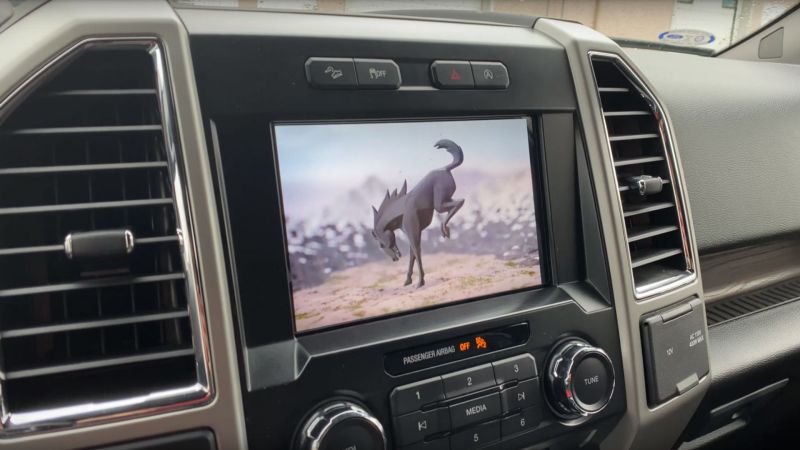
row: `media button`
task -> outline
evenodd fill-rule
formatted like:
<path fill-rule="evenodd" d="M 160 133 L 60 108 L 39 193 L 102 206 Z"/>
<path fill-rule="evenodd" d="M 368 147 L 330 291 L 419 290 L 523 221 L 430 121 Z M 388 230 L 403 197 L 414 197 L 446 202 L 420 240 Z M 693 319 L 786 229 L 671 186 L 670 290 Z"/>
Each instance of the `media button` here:
<path fill-rule="evenodd" d="M 347 58 L 324 58 L 312 57 L 307 60 L 305 64 L 305 69 L 308 82 L 314 87 L 323 88 L 356 88 L 358 84 L 353 59 Z"/>
<path fill-rule="evenodd" d="M 465 61 L 434 61 L 431 67 L 434 82 L 437 87 L 445 89 L 474 88 L 474 81 L 471 67 L 469 62 Z"/>
<path fill-rule="evenodd" d="M 516 409 L 525 408 L 539 404 L 539 385 L 538 378 L 522 381 L 512 388 L 504 389 L 501 393 L 501 400 L 503 408 L 503 412 L 507 412 Z"/>
<path fill-rule="evenodd" d="M 390 396 L 393 415 L 399 415 L 418 410 L 424 405 L 437 402 L 444 399 L 444 391 L 441 376 L 394 388 Z"/>
<path fill-rule="evenodd" d="M 491 364 L 486 364 L 476 367 L 449 374 L 442 376 L 444 387 L 446 398 L 452 398 L 480 390 L 495 385 L 495 379 L 493 370 Z"/>
<path fill-rule="evenodd" d="M 520 355 L 499 361 L 493 363 L 496 381 L 499 384 L 515 380 L 522 380 L 537 377 L 535 359 L 529 354 Z"/>
<path fill-rule="evenodd" d="M 470 450 L 480 448 L 485 446 L 500 439 L 500 423 L 497 421 L 492 421 L 451 435 L 450 441 L 451 445 L 451 449 L 466 450 Z"/>
<path fill-rule="evenodd" d="M 475 87 L 489 89 L 506 89 L 509 85 L 509 75 L 507 69 L 502 63 L 496 62 L 473 62 L 471 64 L 472 71 L 474 78 Z"/>
<path fill-rule="evenodd" d="M 501 422 L 501 427 L 502 437 L 505 438 L 515 434 L 521 433 L 535 429 L 541 421 L 541 414 L 538 407 L 526 409 L 517 414 L 504 418 Z"/>
<path fill-rule="evenodd" d="M 451 405 L 449 408 L 452 428 L 456 428 L 490 419 L 499 416 L 501 411 L 499 394 L 494 393 L 485 396 Z"/>
<path fill-rule="evenodd" d="M 421 441 L 427 436 L 450 429 L 450 420 L 448 412 L 446 408 L 440 408 L 425 412 L 419 411 L 399 417 L 395 418 L 395 439 L 398 446 L 403 446 L 415 443 Z"/>
<path fill-rule="evenodd" d="M 377 89 L 396 89 L 400 87 L 401 83 L 401 77 L 398 65 L 393 60 L 367 59 L 355 59 L 355 64 L 359 87 L 368 89 L 372 88 Z"/>

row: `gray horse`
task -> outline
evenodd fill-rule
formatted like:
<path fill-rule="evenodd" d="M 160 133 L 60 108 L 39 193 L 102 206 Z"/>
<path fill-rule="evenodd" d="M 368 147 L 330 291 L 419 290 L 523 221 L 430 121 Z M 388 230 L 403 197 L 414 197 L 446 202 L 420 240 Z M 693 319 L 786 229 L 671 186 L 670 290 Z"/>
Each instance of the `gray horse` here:
<path fill-rule="evenodd" d="M 388 190 L 378 210 L 373 206 L 374 223 L 372 234 L 384 252 L 394 261 L 399 261 L 401 254 L 396 244 L 395 230 L 402 229 L 410 243 L 410 254 L 406 280 L 404 285 L 411 285 L 415 261 L 418 265 L 419 277 L 417 288 L 425 285 L 421 254 L 421 232 L 431 224 L 434 211 L 448 214 L 441 224 L 441 233 L 444 238 L 450 238 L 449 222 L 453 216 L 464 205 L 464 199 L 454 199 L 456 184 L 451 171 L 463 163 L 463 152 L 460 146 L 448 139 L 442 139 L 435 144 L 436 148 L 444 149 L 452 155 L 453 159 L 446 167 L 430 171 L 409 193 L 405 181 L 400 191 L 395 190 L 390 194 Z"/>

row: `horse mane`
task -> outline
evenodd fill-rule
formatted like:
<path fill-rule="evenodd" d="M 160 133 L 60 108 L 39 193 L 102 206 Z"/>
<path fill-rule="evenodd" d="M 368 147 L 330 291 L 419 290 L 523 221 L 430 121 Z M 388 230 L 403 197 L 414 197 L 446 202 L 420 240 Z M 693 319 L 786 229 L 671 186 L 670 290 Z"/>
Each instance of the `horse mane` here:
<path fill-rule="evenodd" d="M 389 206 L 393 204 L 397 200 L 403 197 L 407 194 L 407 182 L 405 179 L 400 192 L 396 189 L 390 193 L 388 189 L 382 201 L 377 210 L 373 206 L 373 210 L 375 222 L 377 225 L 378 218 L 383 216 Z"/>

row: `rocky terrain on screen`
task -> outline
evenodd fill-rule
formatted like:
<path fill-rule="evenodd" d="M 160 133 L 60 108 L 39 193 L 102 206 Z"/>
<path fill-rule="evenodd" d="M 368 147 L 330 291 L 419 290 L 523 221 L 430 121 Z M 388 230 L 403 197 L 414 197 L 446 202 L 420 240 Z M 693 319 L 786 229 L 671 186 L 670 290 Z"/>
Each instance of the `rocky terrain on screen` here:
<path fill-rule="evenodd" d="M 436 253 L 425 258 L 431 271 L 426 271 L 426 285 L 420 288 L 402 285 L 405 278 L 405 263 L 380 260 L 338 271 L 328 276 L 324 283 L 295 292 L 293 297 L 297 331 L 302 331 L 448 303 L 455 300 L 466 299 L 534 286 L 542 283 L 539 268 L 526 263 L 533 255 L 524 258 L 503 260 L 490 254 L 476 255 L 449 253 Z"/>
<path fill-rule="evenodd" d="M 444 268 L 439 265 L 442 254 L 457 255 L 475 262 L 462 266 L 466 276 L 483 276 L 487 273 L 468 273 L 477 267 L 477 260 L 487 266 L 507 267 L 505 263 L 512 263 L 517 267 L 538 270 L 539 263 L 537 230 L 534 214 L 533 185 L 528 169 L 501 177 L 475 172 L 457 173 L 458 188 L 454 197 L 467 199 L 464 206 L 454 217 L 450 224 L 451 240 L 442 238 L 439 229 L 439 220 L 435 218 L 430 227 L 423 232 L 422 247 L 426 281 L 432 283 Z M 331 283 L 342 278 L 343 271 L 347 271 L 350 286 L 366 286 L 362 280 L 371 279 L 369 273 L 357 276 L 358 267 L 367 272 L 378 267 L 386 267 L 386 276 L 397 277 L 396 287 L 402 287 L 408 260 L 408 244 L 402 232 L 397 231 L 398 245 L 404 257 L 393 264 L 371 238 L 372 216 L 371 207 L 379 204 L 388 189 L 400 188 L 371 175 L 360 186 L 322 208 L 315 214 L 300 221 L 287 216 L 287 235 L 293 287 L 295 294 L 295 308 L 300 294 L 308 294 L 310 288 L 318 287 L 320 293 L 329 288 Z"/>

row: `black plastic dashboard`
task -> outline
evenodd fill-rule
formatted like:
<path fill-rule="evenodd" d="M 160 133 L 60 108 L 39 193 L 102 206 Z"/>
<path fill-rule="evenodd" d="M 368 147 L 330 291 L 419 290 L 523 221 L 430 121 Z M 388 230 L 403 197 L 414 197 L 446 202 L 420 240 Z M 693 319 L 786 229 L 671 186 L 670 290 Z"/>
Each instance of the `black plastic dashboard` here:
<path fill-rule="evenodd" d="M 794 332 L 800 295 L 796 179 L 797 66 L 621 48 L 606 37 L 575 22 L 466 13 L 388 12 L 378 17 L 182 8 L 174 2 L 119 3 L 101 13 L 93 2 L 47 2 L 0 33 L 0 53 L 17 62 L 0 69 L 2 117 L 16 105 L 10 100 L 64 51 L 64 42 L 150 40 L 164 52 L 157 64 L 170 173 L 183 176 L 198 300 L 204 304 L 192 325 L 203 344 L 203 359 L 209 361 L 208 402 L 170 405 L 171 414 L 121 405 L 126 414 L 32 426 L 14 437 L 0 429 L 0 448 L 172 445 L 193 439 L 218 448 L 334 448 L 463 449 L 463 448 L 704 448 L 754 424 L 773 427 L 794 416 L 799 345 Z M 515 122 L 518 167 L 533 179 L 524 189 L 532 199 L 519 210 L 536 213 L 523 226 L 536 246 L 526 259 L 511 244 L 502 250 L 512 256 L 485 250 L 494 241 L 462 222 L 466 210 L 451 203 L 441 213 L 459 214 L 432 246 L 480 235 L 481 256 L 525 281 L 471 294 L 438 291 L 441 298 L 390 308 L 364 308 L 364 301 L 343 303 L 347 320 L 299 312 L 297 261 L 313 259 L 313 245 L 300 257 L 288 227 L 284 158 L 288 154 L 278 131 L 442 127 L 430 155 L 417 156 L 420 167 L 451 154 L 454 166 L 503 153 L 489 144 L 482 153 L 444 135 L 459 125 L 481 126 Z M 325 254 L 365 248 L 366 259 L 394 254 L 368 225 Z M 400 178 L 368 195 L 377 215 L 384 202 L 413 191 Z M 456 257 L 443 266 L 425 252 L 428 285 L 435 288 L 446 266 L 464 264 Z M 413 136 L 371 136 L 375 154 Z M 424 293 L 425 289 L 376 282 L 369 289 Z M 321 280 L 343 267 L 318 258 Z M 507 198 L 513 179 L 494 185 Z M 469 279 L 470 287 L 495 282 L 491 277 Z M 467 166 L 455 170 L 461 193 Z M 407 272 L 421 282 L 422 263 Z M 413 252 L 399 232 L 403 257 Z M 754 433 L 741 446 L 764 442 Z M 406 259 L 393 263 L 399 280 Z"/>

